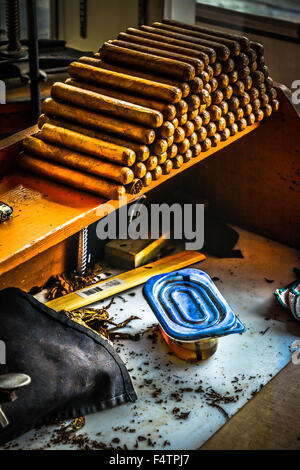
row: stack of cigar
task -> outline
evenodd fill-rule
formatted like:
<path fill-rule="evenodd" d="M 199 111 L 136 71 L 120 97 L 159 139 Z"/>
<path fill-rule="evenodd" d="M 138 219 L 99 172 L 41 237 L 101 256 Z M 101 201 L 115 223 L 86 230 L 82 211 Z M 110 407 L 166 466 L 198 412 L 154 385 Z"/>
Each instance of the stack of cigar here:
<path fill-rule="evenodd" d="M 233 136 L 255 122 L 270 116 L 279 106 L 275 89 L 264 59 L 264 49 L 262 45 L 239 35 L 217 32 L 211 29 L 168 20 L 138 29 L 129 28 L 116 39 L 104 43 L 95 57 L 83 57 L 69 65 L 69 78 L 63 83 L 54 83 L 51 92 L 51 97 L 43 102 L 41 115 L 38 122 L 40 130 L 35 136 L 25 139 L 23 152 L 17 160 L 22 167 L 64 183 L 110 198 L 118 198 L 127 192 L 138 192 L 142 187 L 179 168 L 186 162 Z"/>

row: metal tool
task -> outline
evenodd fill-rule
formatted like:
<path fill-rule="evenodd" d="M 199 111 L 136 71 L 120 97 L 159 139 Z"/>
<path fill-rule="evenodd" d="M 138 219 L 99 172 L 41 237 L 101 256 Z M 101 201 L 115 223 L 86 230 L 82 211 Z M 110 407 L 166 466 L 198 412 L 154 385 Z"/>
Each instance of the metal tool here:
<path fill-rule="evenodd" d="M 9 425 L 9 422 L 3 410 L 1 405 L 5 403 L 14 402 L 18 398 L 15 392 L 15 390 L 27 385 L 31 384 L 31 378 L 27 374 L 17 373 L 9 373 L 0 376 L 0 424 L 3 428 Z"/>

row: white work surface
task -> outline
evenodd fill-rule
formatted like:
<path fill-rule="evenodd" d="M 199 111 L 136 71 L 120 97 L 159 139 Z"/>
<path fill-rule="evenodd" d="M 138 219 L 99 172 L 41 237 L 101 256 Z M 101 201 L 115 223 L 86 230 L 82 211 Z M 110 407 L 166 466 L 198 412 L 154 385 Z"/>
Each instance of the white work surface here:
<path fill-rule="evenodd" d="M 114 303 L 109 310 L 110 315 L 119 322 L 134 314 L 142 318 L 132 322 L 130 327 L 121 331 L 135 333 L 142 333 L 140 341 L 120 340 L 114 344 L 129 371 L 139 399 L 135 402 L 87 416 L 85 426 L 76 433 L 87 435 L 92 440 L 105 443 L 109 447 L 135 449 L 179 449 L 188 450 L 197 449 L 222 426 L 226 423 L 226 416 L 219 408 L 211 407 L 205 393 L 210 385 L 218 394 L 237 397 L 232 403 L 218 403 L 230 418 L 258 391 L 291 360 L 293 342 L 300 337 L 300 326 L 289 311 L 280 306 L 273 294 L 274 290 L 294 280 L 293 267 L 299 267 L 300 257 L 297 251 L 251 233 L 239 229 L 240 239 L 237 246 L 243 253 L 244 258 L 219 259 L 211 256 L 195 266 L 217 279 L 215 283 L 247 328 L 245 333 L 220 338 L 217 352 L 206 362 L 191 365 L 176 360 L 158 334 L 157 341 L 153 344 L 153 326 L 157 321 L 143 297 L 141 287 L 127 291 L 116 297 Z M 48 444 L 56 426 L 45 426 L 39 430 L 30 432 L 15 441 L 15 449 L 39 449 Z M 72 445 L 51 444 L 50 448 L 61 449 L 77 449 Z M 106 300 L 93 305 L 98 307 L 110 303 Z M 204 393 L 194 392 L 201 385 Z M 180 418 L 181 413 L 188 413 L 186 419 Z M 116 437 L 119 441 L 112 442 Z"/>

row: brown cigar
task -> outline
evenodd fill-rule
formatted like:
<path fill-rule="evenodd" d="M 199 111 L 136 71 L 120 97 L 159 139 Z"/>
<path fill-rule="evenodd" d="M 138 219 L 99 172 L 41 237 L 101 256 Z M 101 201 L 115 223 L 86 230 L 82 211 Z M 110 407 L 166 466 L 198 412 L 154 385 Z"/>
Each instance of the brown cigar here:
<path fill-rule="evenodd" d="M 270 117 L 273 111 L 272 106 L 268 104 L 267 104 L 263 106 L 262 109 L 264 113 L 265 117 Z"/>
<path fill-rule="evenodd" d="M 235 63 L 233 59 L 229 58 L 227 61 L 223 62 L 222 66 L 221 64 L 222 71 L 226 74 L 228 74 L 232 72 L 235 68 Z"/>
<path fill-rule="evenodd" d="M 233 123 L 232 124 L 228 126 L 230 133 L 231 136 L 235 136 L 238 132 L 238 126 L 235 122 Z"/>
<path fill-rule="evenodd" d="M 213 147 L 216 147 L 221 141 L 221 135 L 219 133 L 215 133 L 211 138 L 211 143 Z"/>
<path fill-rule="evenodd" d="M 249 113 L 251 114 L 247 115 L 246 120 L 248 125 L 253 125 L 255 122 L 255 115 L 253 113 Z"/>
<path fill-rule="evenodd" d="M 173 160 L 172 159 L 173 167 L 173 168 L 178 169 L 182 166 L 184 162 L 183 159 L 182 155 L 178 154 L 178 156 L 177 154 Z"/>
<path fill-rule="evenodd" d="M 196 74 L 199 74 L 204 69 L 204 65 L 203 61 L 194 57 L 190 57 L 187 55 L 185 55 L 163 50 L 158 47 L 148 47 L 144 45 L 132 43 L 132 42 L 116 40 L 109 41 L 109 43 L 125 48 L 131 49 L 149 54 L 155 55 L 168 58 L 187 63 L 192 65 L 195 69 Z"/>
<path fill-rule="evenodd" d="M 205 68 L 205 70 L 208 74 L 209 76 L 209 80 L 211 80 L 213 78 L 214 74 L 214 70 L 212 66 L 211 65 L 207 65 Z M 216 64 L 211 64 L 214 65 Z"/>
<path fill-rule="evenodd" d="M 131 166 L 135 163 L 136 157 L 135 153 L 133 150 L 102 140 L 84 135 L 78 132 L 75 132 L 69 129 L 59 127 L 45 122 L 39 135 L 42 140 L 73 150 L 89 154 L 101 158 L 105 159 L 120 165 Z"/>
<path fill-rule="evenodd" d="M 183 141 L 185 137 L 185 133 L 182 127 L 179 126 L 176 130 L 175 128 L 174 137 L 174 142 L 177 144 Z"/>
<path fill-rule="evenodd" d="M 248 91 L 248 93 L 250 97 L 250 101 L 253 102 L 256 98 L 257 100 L 259 96 L 259 92 L 257 88 L 254 87 L 252 88 Z"/>
<path fill-rule="evenodd" d="M 266 94 L 262 94 L 260 97 L 260 99 L 262 106 L 266 106 L 269 102 L 269 96 Z M 249 99 L 250 101 L 250 96 Z"/>
<path fill-rule="evenodd" d="M 145 127 L 138 124 L 123 121 L 106 115 L 75 107 L 64 103 L 60 103 L 48 97 L 42 104 L 42 112 L 51 116 L 55 116 L 90 127 L 102 130 L 106 132 L 117 134 L 143 144 L 151 144 L 155 138 L 155 134 L 154 130 Z"/>
<path fill-rule="evenodd" d="M 247 50 L 249 47 L 249 40 L 245 37 L 227 33 L 220 32 L 207 28 L 201 27 L 197 25 L 192 25 L 177 21 L 176 20 L 164 19 L 162 23 L 189 30 L 190 35 L 192 31 L 197 34 L 197 36 L 201 37 L 226 45 L 230 50 L 233 55 L 239 55 L 241 48 L 241 44 Z"/>
<path fill-rule="evenodd" d="M 224 100 L 230 100 L 233 94 L 233 89 L 231 85 L 230 85 L 222 90 L 224 98 Z"/>
<path fill-rule="evenodd" d="M 99 196 L 109 199 L 118 199 L 125 195 L 126 191 L 124 186 L 102 178 L 97 177 L 47 161 L 41 160 L 32 156 L 22 152 L 17 157 L 16 162 L 19 167 L 55 181 L 80 190 L 91 192 Z"/>
<path fill-rule="evenodd" d="M 118 39 L 134 43 L 141 44 L 146 46 L 159 48 L 163 50 L 198 58 L 203 61 L 204 65 L 209 65 L 209 56 L 206 54 L 198 50 L 196 50 L 190 47 L 184 47 L 173 44 L 170 44 L 164 41 L 164 38 L 156 34 L 149 33 L 133 28 L 128 28 L 126 33 L 119 33 Z"/>
<path fill-rule="evenodd" d="M 213 73 L 214 77 L 215 77 L 219 76 L 222 72 L 222 64 L 219 62 L 215 62 L 215 63 L 211 65 L 212 69 L 213 69 Z"/>
<path fill-rule="evenodd" d="M 210 80 L 211 90 L 212 92 L 216 91 L 218 87 L 218 82 L 216 78 L 214 77 Z"/>
<path fill-rule="evenodd" d="M 243 78 L 243 82 L 245 86 L 245 90 L 247 91 L 251 89 L 253 81 L 252 82 L 252 78 L 253 77 L 249 76 L 244 79 Z"/>
<path fill-rule="evenodd" d="M 227 60 L 230 55 L 230 51 L 228 47 L 220 42 L 217 42 L 212 36 L 211 38 L 203 37 L 203 34 L 180 27 L 169 25 L 163 23 L 155 22 L 152 26 L 158 29 L 167 30 L 170 36 L 176 38 L 183 40 L 188 40 L 197 44 L 201 44 L 207 47 L 215 49 L 220 60 Z"/>
<path fill-rule="evenodd" d="M 182 126 L 187 122 L 188 118 L 188 115 L 186 114 L 182 114 L 184 115 L 178 116 L 178 124 L 177 128 L 178 126 Z"/>
<path fill-rule="evenodd" d="M 270 104 L 271 104 L 273 111 L 278 111 L 280 106 L 280 104 L 278 100 L 277 99 L 273 99 Z"/>
<path fill-rule="evenodd" d="M 172 159 L 177 155 L 178 151 L 178 146 L 175 144 L 174 144 L 170 146 L 167 151 L 167 155 L 169 159 Z"/>
<path fill-rule="evenodd" d="M 163 122 L 163 115 L 158 111 L 140 106 L 132 103 L 114 98 L 103 94 L 99 94 L 89 90 L 86 90 L 63 83 L 56 82 L 52 85 L 51 92 L 52 98 L 81 107 L 90 109 L 126 120 L 136 122 L 143 125 L 156 128 L 161 126 Z"/>
<path fill-rule="evenodd" d="M 185 136 L 188 137 L 193 133 L 195 129 L 194 124 L 192 121 L 187 121 L 184 126 L 182 126 L 183 129 L 185 133 Z M 182 153 L 181 151 L 180 153 Z"/>
<path fill-rule="evenodd" d="M 45 123 L 49 123 L 56 126 L 72 130 L 78 133 L 114 144 L 124 147 L 128 148 L 135 152 L 137 160 L 142 161 L 146 161 L 150 154 L 149 146 L 139 144 L 112 134 L 108 134 L 104 132 L 98 130 L 87 128 L 78 124 L 67 121 L 62 120 L 58 120 L 44 114 L 39 117 L 38 126 L 41 128 Z"/>
<path fill-rule="evenodd" d="M 261 57 L 257 57 L 256 62 L 257 60 L 258 68 L 261 69 L 265 64 L 265 60 L 264 56 L 259 56 Z"/>
<path fill-rule="evenodd" d="M 229 101 L 228 103 L 229 107 L 230 110 L 232 111 L 236 110 L 240 107 L 240 103 L 238 98 L 236 96 L 232 96 L 232 97 Z"/>
<path fill-rule="evenodd" d="M 150 171 L 147 171 L 147 172 L 144 177 L 143 177 L 141 181 L 142 181 L 142 185 L 146 187 L 150 185 L 152 181 L 152 175 Z"/>
<path fill-rule="evenodd" d="M 222 132 L 226 127 L 226 121 L 224 117 L 222 117 L 215 123 L 217 128 L 217 132 Z"/>
<path fill-rule="evenodd" d="M 234 71 L 230 72 L 228 76 L 229 76 L 229 83 L 232 84 L 236 82 L 238 80 L 239 76 L 238 71 L 236 70 L 232 70 Z"/>
<path fill-rule="evenodd" d="M 254 113 L 257 111 L 261 108 L 261 101 L 259 99 L 255 99 L 251 104 L 252 104 L 252 108 Z"/>
<path fill-rule="evenodd" d="M 199 96 L 194 94 L 195 95 L 189 95 L 186 99 L 186 101 L 188 105 L 188 109 L 190 110 L 194 110 L 199 108 L 201 102 Z"/>
<path fill-rule="evenodd" d="M 230 130 L 226 127 L 221 133 L 220 131 L 221 140 L 224 141 L 228 140 L 230 136 Z"/>
<path fill-rule="evenodd" d="M 259 108 L 256 112 L 255 110 L 253 114 L 255 115 L 255 120 L 258 122 L 262 121 L 264 118 L 264 112 L 260 109 Z"/>
<path fill-rule="evenodd" d="M 148 171 L 151 171 L 156 168 L 157 164 L 158 164 L 158 160 L 156 156 L 151 156 L 146 160 L 145 164 Z"/>
<path fill-rule="evenodd" d="M 206 83 L 208 84 L 205 84 L 204 88 L 211 94 L 212 92 L 212 88 L 210 83 Z"/>
<path fill-rule="evenodd" d="M 157 154 L 158 165 L 160 165 L 164 163 L 167 159 L 167 152 L 166 152 L 163 154 L 158 156 Z"/>
<path fill-rule="evenodd" d="M 257 61 L 257 54 L 255 50 L 251 48 L 247 51 L 246 55 L 247 54 L 249 61 L 250 64 Z"/>
<path fill-rule="evenodd" d="M 237 95 L 242 95 L 245 91 L 245 86 L 243 82 L 244 81 L 239 80 L 233 84 L 233 90 L 236 96 Z"/>
<path fill-rule="evenodd" d="M 201 145 L 202 151 L 207 151 L 211 148 L 212 144 L 211 140 L 210 138 L 206 138 Z"/>
<path fill-rule="evenodd" d="M 196 132 L 194 132 L 189 138 L 190 145 L 191 147 L 196 145 L 198 141 L 198 137 Z"/>
<path fill-rule="evenodd" d="M 111 43 L 105 42 L 102 46 L 100 50 L 101 59 L 107 62 L 119 63 L 128 65 L 133 68 L 141 69 L 159 75 L 167 76 L 179 80 L 188 81 L 194 78 L 195 74 L 195 69 L 191 64 L 184 62 L 151 54 L 121 47 Z"/>
<path fill-rule="evenodd" d="M 198 109 L 190 111 L 187 114 L 187 120 L 191 120 L 192 122 L 197 116 L 198 118 L 199 112 L 199 107 Z"/>
<path fill-rule="evenodd" d="M 209 73 L 205 70 L 199 75 L 201 79 L 203 84 L 205 85 L 205 84 L 209 83 L 210 77 Z"/>
<path fill-rule="evenodd" d="M 186 101 L 184 100 L 180 100 L 180 102 L 175 105 L 176 111 L 176 115 L 177 117 L 181 115 L 186 114 L 188 111 L 188 105 Z"/>
<path fill-rule="evenodd" d="M 136 162 L 134 166 L 133 167 L 134 176 L 140 179 L 142 179 L 146 174 L 147 170 L 145 164 L 141 162 Z"/>
<path fill-rule="evenodd" d="M 175 118 L 176 114 L 176 109 L 174 105 L 139 96 L 137 96 L 120 91 L 110 88 L 102 87 L 91 83 L 83 82 L 68 78 L 65 83 L 76 87 L 85 89 L 90 90 L 103 95 L 109 96 L 141 106 L 148 108 L 157 110 L 157 111 L 161 112 L 166 120 L 171 120 Z"/>
<path fill-rule="evenodd" d="M 258 69 L 258 65 L 256 61 L 250 64 L 249 65 L 250 72 L 253 72 L 257 70 Z M 264 73 L 266 72 L 264 71 L 263 71 Z M 266 74 L 265 75 L 266 77 Z"/>
<path fill-rule="evenodd" d="M 178 126 L 179 124 L 178 118 L 175 117 L 174 119 L 170 121 L 174 127 L 175 130 Z M 169 144 L 168 145 L 169 147 Z"/>
<path fill-rule="evenodd" d="M 186 163 L 190 161 L 193 157 L 193 155 L 191 149 L 189 149 L 182 155 L 183 157 L 184 163 Z"/>
<path fill-rule="evenodd" d="M 238 110 L 233 111 L 233 113 L 235 117 L 235 121 L 238 121 L 244 118 L 244 110 L 241 108 L 236 109 Z"/>
<path fill-rule="evenodd" d="M 200 129 L 202 127 L 203 123 L 202 117 L 198 115 L 198 116 L 195 117 L 192 122 L 193 122 L 194 126 L 194 129 L 195 131 Z"/>
<path fill-rule="evenodd" d="M 171 122 L 167 121 L 166 120 L 158 130 L 157 133 L 161 138 L 166 139 L 174 134 L 175 129 Z"/>
<path fill-rule="evenodd" d="M 227 101 L 223 101 L 217 106 L 221 109 L 222 113 L 223 116 L 227 114 L 229 109 L 228 106 L 228 105 Z"/>
<path fill-rule="evenodd" d="M 275 88 L 272 88 L 272 89 L 268 91 L 268 95 L 270 100 L 273 100 L 277 98 L 277 92 Z"/>
<path fill-rule="evenodd" d="M 243 93 L 239 96 L 240 104 L 243 108 L 244 107 L 248 104 L 250 103 L 250 97 L 248 93 L 246 92 Z"/>
<path fill-rule="evenodd" d="M 131 184 L 125 186 L 127 192 L 131 194 L 137 194 L 141 191 L 142 187 L 142 182 L 140 179 L 136 178 L 135 177 Z"/>
<path fill-rule="evenodd" d="M 216 105 L 212 105 L 209 109 L 209 112 L 211 121 L 216 121 L 220 119 L 222 115 L 222 111 L 220 107 Z"/>
<path fill-rule="evenodd" d="M 235 121 L 235 117 L 233 113 L 232 112 L 228 112 L 226 116 L 225 117 L 226 123 L 228 128 L 230 128 L 230 127 Z"/>
<path fill-rule="evenodd" d="M 169 174 L 173 168 L 173 164 L 172 160 L 168 159 L 161 165 L 163 173 L 164 174 Z"/>
<path fill-rule="evenodd" d="M 250 47 L 256 51 L 258 57 L 260 57 L 264 55 L 264 46 L 261 44 L 260 43 L 251 41 L 250 43 Z"/>
<path fill-rule="evenodd" d="M 252 112 L 252 106 L 250 103 L 248 104 L 244 107 L 244 114 L 246 117 L 250 115 Z"/>
<path fill-rule="evenodd" d="M 209 123 L 211 118 L 210 119 L 210 114 L 206 109 L 201 115 L 203 123 L 203 126 L 205 126 Z"/>
<path fill-rule="evenodd" d="M 240 120 L 236 122 L 238 127 L 239 132 L 240 131 L 243 131 L 247 126 L 247 122 L 245 118 L 244 118 L 240 119 Z"/>
<path fill-rule="evenodd" d="M 117 165 L 95 158 L 89 156 L 84 154 L 42 141 L 40 138 L 28 137 L 23 140 L 23 146 L 28 153 L 36 155 L 40 158 L 48 160 L 71 167 L 77 170 L 81 170 L 94 175 L 113 180 L 125 185 L 131 183 L 134 177 L 134 173 L 130 168 Z"/>
<path fill-rule="evenodd" d="M 269 91 L 273 88 L 274 82 L 273 84 L 273 79 L 270 77 L 269 77 L 265 78 L 265 80 L 266 90 Z"/>
<path fill-rule="evenodd" d="M 256 86 L 258 90 L 260 95 L 265 94 L 267 92 L 266 85 L 265 83 L 260 83 L 262 84 L 257 84 Z"/>
<path fill-rule="evenodd" d="M 191 147 L 192 157 L 194 158 L 198 156 L 199 155 L 200 155 L 202 149 L 200 144 L 198 143 L 195 144 L 195 145 Z"/>
<path fill-rule="evenodd" d="M 162 168 L 160 165 L 158 165 L 151 171 L 153 180 L 157 180 L 161 177 L 163 173 Z"/>
<path fill-rule="evenodd" d="M 212 96 L 212 102 L 215 106 L 216 105 L 220 104 L 223 100 L 224 97 L 222 91 L 219 89 L 217 89 L 217 90 L 213 92 L 211 96 Z"/>
<path fill-rule="evenodd" d="M 219 88 L 223 89 L 227 87 L 228 87 L 229 83 L 229 76 L 227 74 L 223 73 L 216 79 L 218 80 Z"/>
<path fill-rule="evenodd" d="M 247 66 L 244 67 L 240 69 L 239 68 L 238 75 L 240 79 L 244 79 L 248 77 L 250 75 L 251 71 L 249 67 Z M 253 73 L 255 73 L 254 71 Z"/>
<path fill-rule="evenodd" d="M 188 138 L 186 137 L 182 142 L 178 144 L 178 150 L 180 154 L 184 154 L 190 147 L 190 143 Z"/>
<path fill-rule="evenodd" d="M 198 76 L 197 75 L 194 79 L 189 82 L 190 90 L 191 93 L 193 94 L 197 94 L 203 89 L 204 85 L 203 80 Z"/>
<path fill-rule="evenodd" d="M 166 139 L 156 139 L 154 143 L 152 144 L 151 148 L 152 152 L 156 155 L 160 155 L 167 151 L 168 145 L 168 143 Z"/>
<path fill-rule="evenodd" d="M 171 103 L 177 103 L 182 97 L 182 93 L 179 88 L 163 83 L 150 80 L 144 79 L 131 75 L 124 74 L 109 70 L 104 69 L 86 64 L 77 62 L 73 62 L 68 66 L 68 71 L 71 77 L 94 83 L 99 83 L 105 86 L 124 90 L 128 92 L 135 92 L 133 93 Z"/>
<path fill-rule="evenodd" d="M 251 74 L 254 86 L 260 85 L 264 82 L 265 78 L 264 73 L 260 71 L 257 70 Z"/>
<path fill-rule="evenodd" d="M 173 145 L 174 141 L 174 133 L 173 135 L 169 137 L 166 139 L 168 147 L 168 148 Z M 174 126 L 176 128 L 179 126 L 177 125 L 176 127 Z"/>
<path fill-rule="evenodd" d="M 208 137 L 212 137 L 217 131 L 217 128 L 215 123 L 213 122 L 211 122 L 207 125 L 206 130 L 207 128 L 207 133 Z"/>

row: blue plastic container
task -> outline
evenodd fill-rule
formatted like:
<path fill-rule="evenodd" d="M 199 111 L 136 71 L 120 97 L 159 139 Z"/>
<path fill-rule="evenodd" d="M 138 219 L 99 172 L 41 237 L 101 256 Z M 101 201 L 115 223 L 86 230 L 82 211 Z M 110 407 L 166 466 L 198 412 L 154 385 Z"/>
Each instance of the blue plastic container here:
<path fill-rule="evenodd" d="M 144 295 L 151 307 L 158 320 L 163 337 L 176 355 L 185 360 L 199 361 L 208 358 L 216 351 L 219 337 L 235 333 L 241 333 L 245 331 L 245 327 L 235 314 L 230 306 L 224 298 L 211 279 L 205 272 L 194 269 L 183 269 L 177 271 L 152 277 L 144 286 Z"/>

